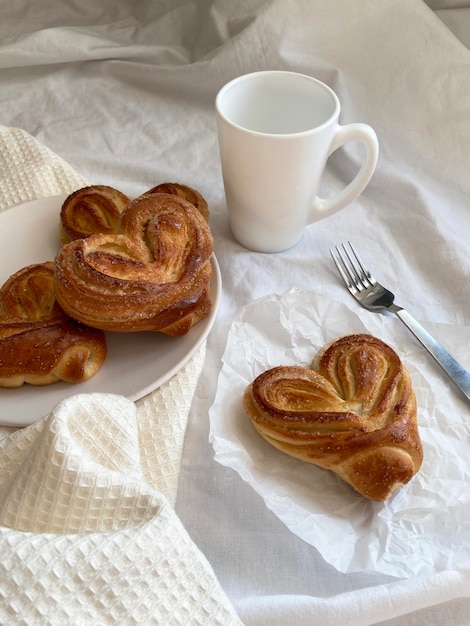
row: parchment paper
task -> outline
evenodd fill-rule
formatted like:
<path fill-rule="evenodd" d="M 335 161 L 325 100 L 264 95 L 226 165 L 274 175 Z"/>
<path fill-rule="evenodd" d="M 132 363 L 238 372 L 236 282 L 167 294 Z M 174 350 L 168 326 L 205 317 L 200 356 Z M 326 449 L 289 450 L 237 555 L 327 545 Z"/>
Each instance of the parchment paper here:
<path fill-rule="evenodd" d="M 282 295 L 272 295 L 254 302 L 242 310 L 230 329 L 214 403 L 210 411 L 210 439 L 218 462 L 235 470 L 263 499 L 265 503 L 293 533 L 317 548 L 325 560 L 341 572 L 378 572 L 403 578 L 467 566 L 470 562 L 470 410 L 468 402 L 424 349 L 396 317 L 371 313 L 351 303 L 351 308 L 311 292 L 294 289 Z M 424 461 L 419 473 L 385 503 L 374 503 L 364 498 L 330 472 L 293 458 L 273 448 L 257 434 L 242 407 L 243 390 L 259 374 L 272 366 L 298 364 L 308 366 L 321 346 L 340 336 L 364 331 L 379 337 L 395 349 L 409 370 L 417 397 L 419 428 L 424 450 Z M 425 323 L 426 328 L 467 368 L 470 364 L 470 328 Z"/>

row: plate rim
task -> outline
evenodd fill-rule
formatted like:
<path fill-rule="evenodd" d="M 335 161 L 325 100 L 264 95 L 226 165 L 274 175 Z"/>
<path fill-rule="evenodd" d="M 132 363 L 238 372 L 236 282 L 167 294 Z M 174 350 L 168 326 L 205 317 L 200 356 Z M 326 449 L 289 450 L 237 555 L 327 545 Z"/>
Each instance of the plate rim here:
<path fill-rule="evenodd" d="M 209 315 L 194 326 L 189 332 L 201 324 L 203 328 L 187 351 L 166 371 L 155 379 L 136 391 L 121 395 L 134 402 L 143 399 L 166 383 L 185 367 L 207 338 L 213 327 L 217 316 L 222 294 L 222 278 L 219 264 L 214 251 L 211 257 L 212 274 L 211 283 L 211 293 L 212 305 Z M 44 418 L 63 400 L 73 395 L 84 393 L 101 393 L 97 391 L 82 391 L 79 383 L 75 386 L 71 385 L 64 390 L 64 397 L 58 402 L 52 402 L 47 414 L 39 414 L 35 417 L 20 418 L 16 416 L 10 417 L 0 408 L 0 426 L 14 427 L 19 428 L 28 426 Z M 21 202 L 0 211 L 0 229 L 3 219 L 7 214 L 10 218 L 13 212 L 31 209 L 36 204 L 44 206 L 51 202 L 59 205 L 71 194 L 64 193 L 51 196 L 47 196 Z M 55 384 L 44 386 L 27 385 L 38 391 L 47 393 L 48 388 L 55 387 Z M 14 393 L 20 393 L 23 386 L 16 389 L 0 387 L 0 404 L 2 390 Z M 60 243 L 57 235 L 57 251 L 60 247 Z M 111 391 L 103 391 L 102 393 L 114 393 Z M 59 214 L 56 225 L 59 226 Z M 2 285 L 6 279 L 0 281 Z M 182 337 L 188 337 L 188 333 Z M 103 367 L 107 366 L 105 361 Z"/>

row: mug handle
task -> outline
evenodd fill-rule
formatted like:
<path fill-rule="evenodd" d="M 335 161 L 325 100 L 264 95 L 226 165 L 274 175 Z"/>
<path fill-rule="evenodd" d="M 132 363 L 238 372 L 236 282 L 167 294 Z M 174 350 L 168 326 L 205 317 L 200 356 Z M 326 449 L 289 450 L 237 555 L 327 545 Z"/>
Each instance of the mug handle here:
<path fill-rule="evenodd" d="M 374 130 L 366 124 L 360 123 L 353 123 L 343 126 L 337 125 L 336 132 L 328 153 L 328 157 L 336 150 L 348 142 L 353 141 L 359 141 L 365 145 L 366 149 L 366 155 L 365 160 L 356 176 L 345 188 L 336 195 L 331 198 L 323 199 L 317 196 L 314 200 L 313 207 L 313 215 L 315 220 L 326 217 L 338 211 L 356 199 L 363 191 L 371 179 L 376 167 L 379 152 L 379 148 L 377 136 Z"/>

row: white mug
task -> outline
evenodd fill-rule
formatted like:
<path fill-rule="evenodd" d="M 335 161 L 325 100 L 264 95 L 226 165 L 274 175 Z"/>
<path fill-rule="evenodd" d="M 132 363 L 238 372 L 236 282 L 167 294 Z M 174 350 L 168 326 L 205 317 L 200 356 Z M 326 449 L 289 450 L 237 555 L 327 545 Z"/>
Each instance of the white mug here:
<path fill-rule="evenodd" d="M 326 217 L 345 207 L 359 196 L 368 184 L 374 172 L 378 156 L 378 142 L 374 130 L 366 124 L 356 123 L 342 126 L 338 124 L 340 104 L 337 96 L 327 85 L 307 75 L 286 71 L 262 71 L 240 76 L 225 85 L 219 92 L 216 99 L 216 118 L 223 179 L 229 220 L 233 235 L 244 246 L 257 252 L 278 252 L 288 249 L 298 242 L 306 225 Z M 317 196 L 321 177 L 330 154 L 348 141 L 361 141 L 366 147 L 365 161 L 353 180 L 333 198 L 323 199 Z"/>

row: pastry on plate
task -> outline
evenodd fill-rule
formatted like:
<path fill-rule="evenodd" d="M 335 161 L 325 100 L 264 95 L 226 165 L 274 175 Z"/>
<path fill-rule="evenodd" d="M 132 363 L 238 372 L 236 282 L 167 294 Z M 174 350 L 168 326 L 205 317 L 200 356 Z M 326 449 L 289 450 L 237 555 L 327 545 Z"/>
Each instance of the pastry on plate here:
<path fill-rule="evenodd" d="M 146 192 L 146 194 L 159 193 L 167 193 L 176 195 L 188 201 L 193 204 L 207 221 L 209 220 L 209 211 L 207 202 L 200 192 L 193 188 L 180 183 L 162 183 L 152 188 Z"/>
<path fill-rule="evenodd" d="M 107 185 L 91 185 L 79 189 L 69 195 L 62 204 L 60 215 L 60 243 L 64 244 L 74 240 L 84 238 L 94 234 L 102 233 L 107 234 L 117 234 L 121 232 L 121 215 L 132 200 L 119 190 Z M 153 187 L 141 195 L 164 193 L 175 195 L 184 199 L 193 204 L 208 222 L 209 214 L 207 202 L 203 196 L 195 189 L 183 184 L 166 182 Z"/>
<path fill-rule="evenodd" d="M 106 185 L 94 185 L 79 189 L 68 196 L 62 206 L 60 216 L 60 242 L 64 244 L 74 240 L 83 238 L 96 233 L 113 233 L 119 231 L 120 219 L 121 214 L 130 202 L 130 198 L 118 190 Z"/>
<path fill-rule="evenodd" d="M 34 385 L 48 385 L 62 380 L 73 383 L 78 383 L 86 381 L 97 373 L 105 360 L 107 348 L 104 332 L 86 327 L 69 318 L 56 302 L 54 291 L 54 273 L 52 261 L 26 266 L 11 276 L 0 289 L 0 387 L 19 387 L 26 383 Z"/>
<path fill-rule="evenodd" d="M 211 309 L 210 283 L 212 271 L 213 238 L 207 221 L 200 210 L 191 202 L 177 194 L 151 192 L 144 194 L 133 201 L 125 208 L 120 217 L 118 232 L 107 234 L 93 234 L 86 238 L 74 240 L 61 248 L 55 260 L 55 286 L 57 299 L 60 305 L 69 316 L 86 325 L 105 330 L 120 332 L 154 331 L 174 336 L 185 335 L 193 325 L 208 315 Z"/>

